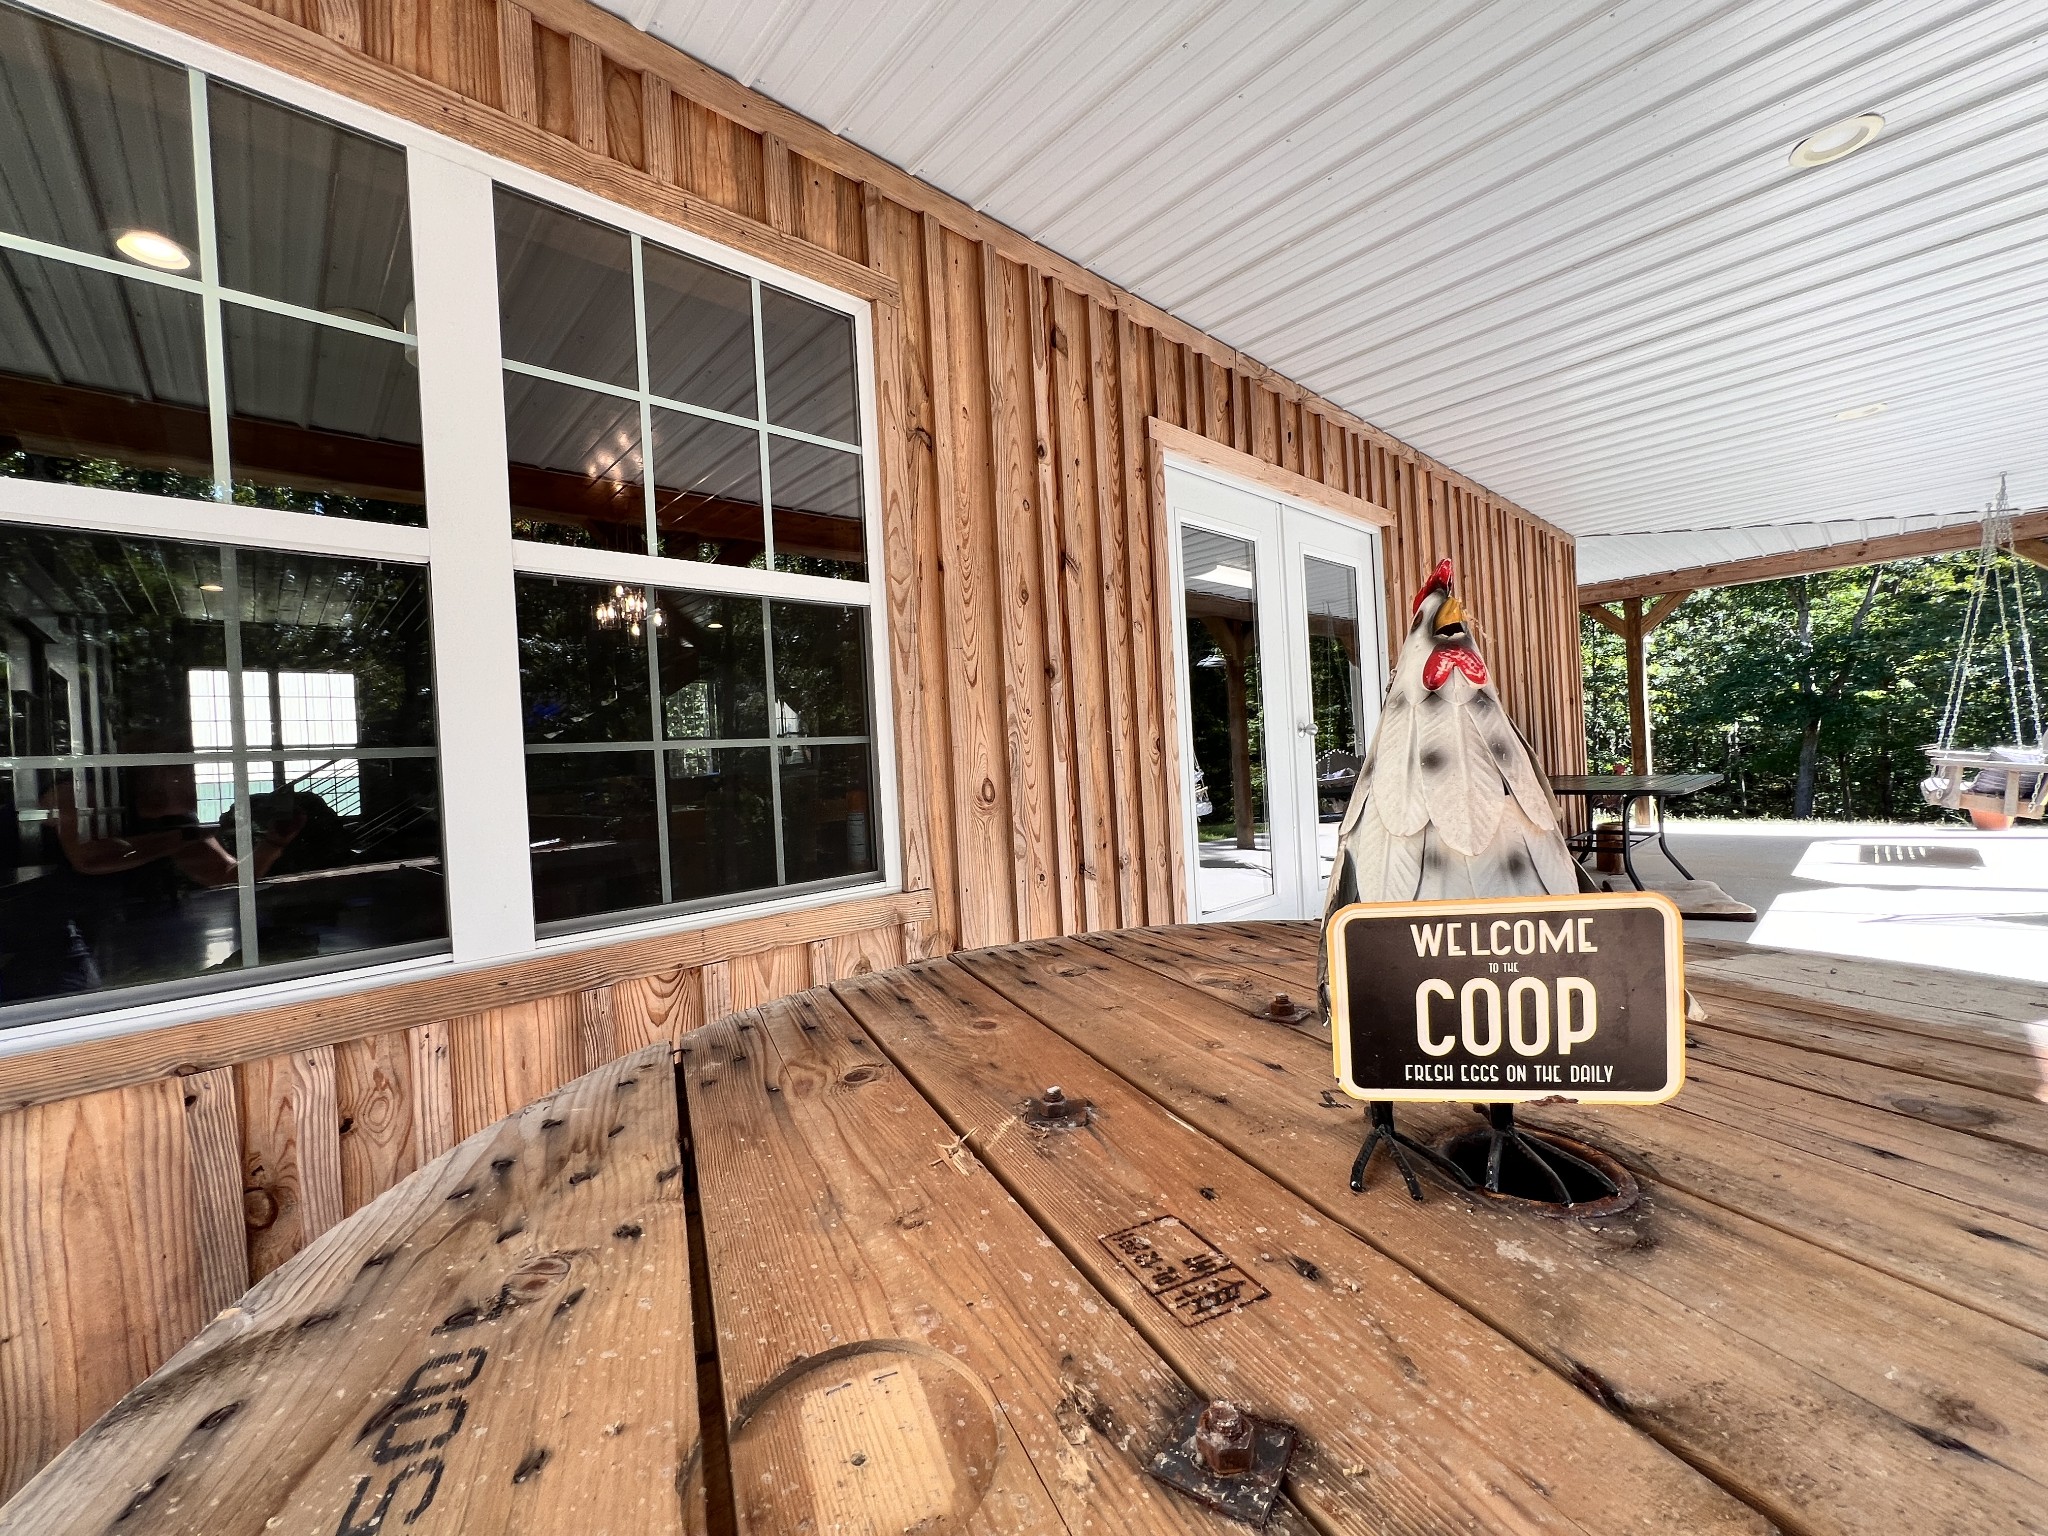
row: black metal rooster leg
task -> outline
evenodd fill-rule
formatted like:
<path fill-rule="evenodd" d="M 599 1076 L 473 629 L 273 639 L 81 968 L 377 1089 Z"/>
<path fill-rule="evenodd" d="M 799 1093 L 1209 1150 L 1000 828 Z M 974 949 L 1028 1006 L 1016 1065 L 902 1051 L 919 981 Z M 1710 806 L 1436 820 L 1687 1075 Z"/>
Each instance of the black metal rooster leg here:
<path fill-rule="evenodd" d="M 1364 1192 L 1367 1167 L 1376 1149 L 1384 1142 L 1413 1199 L 1419 1202 L 1424 1199 L 1421 1186 L 1406 1154 L 1413 1152 L 1449 1176 L 1464 1189 L 1474 1188 L 1473 1181 L 1462 1169 L 1434 1149 L 1412 1139 L 1398 1130 L 1394 1120 L 1393 1102 L 1375 1101 L 1368 1104 L 1369 1131 L 1351 1169 L 1350 1186 L 1354 1192 Z"/>
<path fill-rule="evenodd" d="M 1549 1142 L 1540 1146 L 1515 1125 L 1513 1104 L 1489 1104 L 1477 1107 L 1487 1116 L 1490 1128 L 1485 1168 L 1484 1188 L 1490 1193 L 1499 1194 L 1502 1164 L 1505 1151 L 1510 1144 L 1535 1166 L 1555 1191 L 1559 1202 L 1567 1206 L 1577 1204 L 1554 1165 L 1552 1159 L 1562 1162 L 1593 1180 L 1603 1197 L 1619 1193 L 1619 1188 L 1610 1177 L 1593 1164 Z"/>

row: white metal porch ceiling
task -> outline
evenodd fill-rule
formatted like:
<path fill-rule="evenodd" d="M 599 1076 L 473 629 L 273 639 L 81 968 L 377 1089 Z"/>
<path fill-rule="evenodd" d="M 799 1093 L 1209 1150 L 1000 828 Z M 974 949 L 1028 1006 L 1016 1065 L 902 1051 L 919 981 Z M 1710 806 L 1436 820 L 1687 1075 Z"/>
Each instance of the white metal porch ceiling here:
<path fill-rule="evenodd" d="M 620 15 L 1218 336 L 1580 536 L 1584 581 L 1772 549 L 1869 536 L 1973 514 L 2009 470 L 2016 505 L 2048 500 L 2048 7 L 2032 0 L 1392 0 L 1016 0 L 1002 7 L 952 0 L 605 0 Z M 1806 133 L 1862 110 L 1888 119 L 1877 142 L 1835 165 L 1795 171 L 1786 156 Z M 1836 412 L 1880 400 L 1884 413 L 1844 423 Z"/>

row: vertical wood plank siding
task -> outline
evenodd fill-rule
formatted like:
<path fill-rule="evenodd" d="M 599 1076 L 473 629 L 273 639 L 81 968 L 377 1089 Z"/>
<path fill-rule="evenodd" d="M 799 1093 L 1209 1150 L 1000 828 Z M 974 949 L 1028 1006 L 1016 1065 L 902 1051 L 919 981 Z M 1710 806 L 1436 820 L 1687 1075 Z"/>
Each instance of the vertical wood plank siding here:
<path fill-rule="evenodd" d="M 1178 602 L 1150 419 L 1153 415 L 1394 511 L 1383 545 L 1389 640 L 1433 561 L 1454 557 L 1500 676 L 1503 699 L 1553 771 L 1584 769 L 1573 545 L 1561 532 L 1132 295 L 578 0 L 121 0 L 130 10 L 847 290 L 875 297 L 879 456 L 906 894 L 436 982 L 0 1062 L 0 1464 L 4 1496 L 247 1284 L 449 1145 L 604 1060 L 815 983 L 958 948 L 1179 918 L 1185 907 L 1172 642 Z"/>

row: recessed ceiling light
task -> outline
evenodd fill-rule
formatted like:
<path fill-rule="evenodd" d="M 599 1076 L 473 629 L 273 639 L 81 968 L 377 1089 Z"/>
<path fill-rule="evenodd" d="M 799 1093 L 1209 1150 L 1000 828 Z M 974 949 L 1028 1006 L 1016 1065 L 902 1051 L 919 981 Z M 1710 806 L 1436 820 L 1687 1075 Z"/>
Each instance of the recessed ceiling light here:
<path fill-rule="evenodd" d="M 1844 119 L 1815 131 L 1800 142 L 1790 153 L 1789 162 L 1794 168 L 1811 168 L 1839 161 L 1870 143 L 1881 133 L 1886 120 L 1877 113 L 1862 113 Z"/>
<path fill-rule="evenodd" d="M 222 584 L 209 582 L 200 584 L 198 589 L 203 592 L 214 593 L 224 592 L 224 587 Z"/>
<path fill-rule="evenodd" d="M 130 229 L 119 234 L 115 240 L 116 249 L 133 261 L 159 270 L 179 272 L 189 270 L 193 263 L 192 255 L 180 244 L 166 235 L 146 229 Z"/>
<path fill-rule="evenodd" d="M 722 630 L 724 627 L 723 623 L 718 621 L 708 621 L 704 627 L 709 630 Z"/>
<path fill-rule="evenodd" d="M 1886 402 L 1879 401 L 1848 408 L 1835 413 L 1833 419 L 1837 421 L 1854 421 L 1874 416 L 1887 410 Z"/>

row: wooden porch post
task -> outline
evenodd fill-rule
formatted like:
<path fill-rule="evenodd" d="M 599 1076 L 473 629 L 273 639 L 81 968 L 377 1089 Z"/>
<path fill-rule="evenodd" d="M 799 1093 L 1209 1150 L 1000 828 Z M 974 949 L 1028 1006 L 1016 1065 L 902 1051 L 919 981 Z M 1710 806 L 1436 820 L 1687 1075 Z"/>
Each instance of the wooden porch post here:
<path fill-rule="evenodd" d="M 1637 775 L 1649 775 L 1652 761 L 1645 652 L 1646 629 L 1644 624 L 1643 601 L 1639 596 L 1624 600 L 1624 626 L 1622 634 L 1626 650 L 1628 711 L 1630 734 L 1630 772 Z"/>

